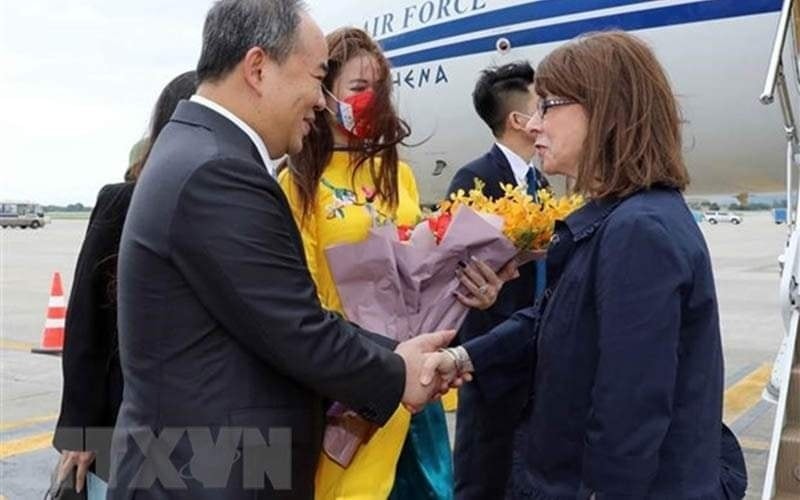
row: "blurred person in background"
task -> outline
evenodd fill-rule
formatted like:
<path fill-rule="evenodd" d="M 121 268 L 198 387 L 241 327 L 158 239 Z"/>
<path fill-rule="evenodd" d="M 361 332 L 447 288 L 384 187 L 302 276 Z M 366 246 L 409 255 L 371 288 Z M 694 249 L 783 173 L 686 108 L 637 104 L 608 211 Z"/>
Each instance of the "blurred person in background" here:
<path fill-rule="evenodd" d="M 61 480 L 76 469 L 76 489 L 79 493 L 83 488 L 88 470 L 93 470 L 101 479 L 108 480 L 110 430 L 114 427 L 122 398 L 123 382 L 118 351 L 116 292 L 116 264 L 122 230 L 136 181 L 146 161 L 151 146 L 169 120 L 179 101 L 190 98 L 197 89 L 196 72 L 188 71 L 174 78 L 162 91 L 155 106 L 146 137 L 134 145 L 130 154 L 131 163 L 125 174 L 126 182 L 102 186 L 98 195 L 78 258 L 67 310 L 62 364 L 63 386 L 61 409 L 53 441 L 54 447 L 61 452 L 58 475 Z M 102 443 L 90 436 L 92 428 L 108 429 L 108 442 Z"/>

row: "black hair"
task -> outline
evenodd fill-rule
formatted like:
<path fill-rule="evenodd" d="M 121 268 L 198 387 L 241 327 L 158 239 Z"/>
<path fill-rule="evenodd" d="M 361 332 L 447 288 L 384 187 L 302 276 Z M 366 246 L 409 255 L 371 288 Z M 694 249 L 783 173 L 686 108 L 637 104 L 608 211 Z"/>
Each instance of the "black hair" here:
<path fill-rule="evenodd" d="M 156 103 L 151 120 L 148 136 L 153 139 L 155 139 L 170 119 L 176 108 L 180 100 L 187 99 L 191 97 L 196 91 L 197 87 L 197 75 L 195 71 L 188 71 L 179 75 L 172 80 L 167 85 L 162 91 Z"/>
<path fill-rule="evenodd" d="M 197 75 L 195 71 L 188 71 L 179 75 L 169 82 L 159 96 L 154 108 L 149 127 L 142 146 L 137 145 L 142 151 L 139 158 L 132 162 L 125 174 L 125 181 L 136 181 L 149 155 L 153 144 L 158 136 L 169 121 L 177 106 L 181 100 L 188 99 L 197 91 Z"/>
<path fill-rule="evenodd" d="M 534 68 L 526 61 L 520 61 L 498 66 L 494 66 L 482 71 L 472 94 L 474 106 L 478 114 L 489 127 L 495 136 L 498 137 L 504 132 L 506 116 L 512 111 L 511 97 L 521 93 L 530 94 L 529 87 L 534 82 Z"/>

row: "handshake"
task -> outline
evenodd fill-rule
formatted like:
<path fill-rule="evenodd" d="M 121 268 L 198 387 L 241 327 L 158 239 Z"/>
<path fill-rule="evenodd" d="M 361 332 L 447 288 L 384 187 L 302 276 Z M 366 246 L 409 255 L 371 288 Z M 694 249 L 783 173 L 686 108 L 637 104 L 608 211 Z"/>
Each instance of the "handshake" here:
<path fill-rule="evenodd" d="M 456 334 L 455 330 L 450 330 L 420 335 L 410 340 L 403 342 L 396 347 L 395 352 L 402 357 L 406 368 L 406 377 L 402 403 L 410 412 L 415 413 L 419 411 L 429 402 L 440 397 L 452 388 L 459 387 L 472 379 L 471 373 L 471 365 L 463 350 L 461 354 L 457 354 L 452 350 L 443 350 L 452 340 Z"/>

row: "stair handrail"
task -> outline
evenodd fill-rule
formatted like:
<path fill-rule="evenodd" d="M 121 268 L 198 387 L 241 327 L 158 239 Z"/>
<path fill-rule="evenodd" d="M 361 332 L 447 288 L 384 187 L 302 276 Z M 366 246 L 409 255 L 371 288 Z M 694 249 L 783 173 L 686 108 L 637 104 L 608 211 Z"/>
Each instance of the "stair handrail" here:
<path fill-rule="evenodd" d="M 771 56 L 768 68 L 764 89 L 760 97 L 760 101 L 764 104 L 769 104 L 773 102 L 776 85 L 778 80 L 779 72 L 782 63 L 781 61 L 787 35 L 789 23 L 791 19 L 791 12 L 793 5 L 793 0 L 784 0 Z"/>

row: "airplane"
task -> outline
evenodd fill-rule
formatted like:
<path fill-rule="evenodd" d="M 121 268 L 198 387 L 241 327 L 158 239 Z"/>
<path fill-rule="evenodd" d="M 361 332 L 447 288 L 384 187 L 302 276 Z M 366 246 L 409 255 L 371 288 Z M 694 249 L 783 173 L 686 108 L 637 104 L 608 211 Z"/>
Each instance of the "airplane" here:
<path fill-rule="evenodd" d="M 799 199 L 800 186 L 793 187 L 800 164 L 800 147 L 791 102 L 800 103 L 800 71 L 797 66 L 800 20 L 792 14 L 793 0 L 409 0 L 405 1 L 317 0 L 309 2 L 311 15 L 319 21 L 325 33 L 343 26 L 358 26 L 371 34 L 381 45 L 390 61 L 397 108 L 412 127 L 411 145 L 401 153 L 415 171 L 423 204 L 434 205 L 444 197 L 450 180 L 459 167 L 483 153 L 494 140 L 472 107 L 471 92 L 482 68 L 525 59 L 534 65 L 555 47 L 579 35 L 600 30 L 621 29 L 635 33 L 649 43 L 668 73 L 683 113 L 685 157 L 691 178 L 690 194 L 770 193 L 786 190 L 791 232 L 781 260 L 782 270 L 780 293 L 786 334 L 764 397 L 778 404 L 762 499 L 782 498 L 786 487 L 800 489 L 800 461 L 800 439 L 790 437 L 795 433 L 800 437 L 800 341 L 797 333 L 800 323 L 800 232 L 794 228 L 800 212 L 794 213 L 791 200 Z M 776 99 L 782 106 L 764 106 Z"/>
<path fill-rule="evenodd" d="M 712 1 L 660 0 L 413 0 L 406 2 L 341 0 L 311 2 L 311 14 L 319 20 L 325 32 L 347 25 L 363 28 L 380 42 L 393 66 L 392 76 L 399 111 L 413 128 L 408 143 L 422 143 L 404 150 L 403 156 L 415 170 L 423 203 L 434 204 L 441 199 L 455 170 L 485 151 L 492 140 L 489 130 L 476 116 L 470 95 L 481 68 L 526 59 L 534 65 L 555 47 L 581 33 L 616 28 L 633 31 L 650 43 L 670 76 L 686 121 L 684 136 L 686 158 L 692 180 L 690 193 L 781 192 L 785 178 L 784 147 L 779 109 L 762 107 L 757 98 L 762 87 L 781 4 L 781 0 L 716 0 Z"/>

